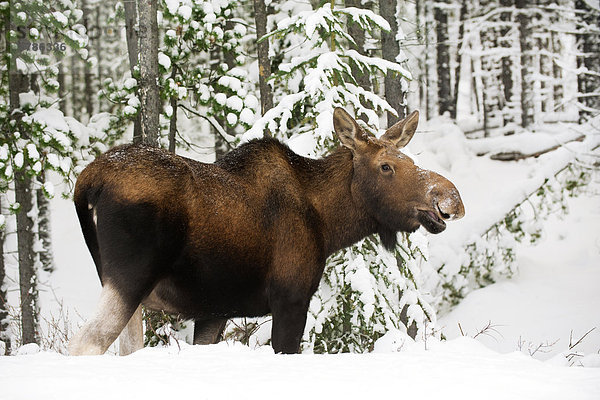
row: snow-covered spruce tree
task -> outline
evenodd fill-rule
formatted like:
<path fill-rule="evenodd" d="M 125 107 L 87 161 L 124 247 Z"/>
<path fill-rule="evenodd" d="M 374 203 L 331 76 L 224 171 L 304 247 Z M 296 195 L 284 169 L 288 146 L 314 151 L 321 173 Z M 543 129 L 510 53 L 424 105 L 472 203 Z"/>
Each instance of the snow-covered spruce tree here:
<path fill-rule="evenodd" d="M 210 1 L 168 0 L 159 2 L 158 18 L 159 34 L 159 84 L 161 103 L 161 144 L 170 135 L 172 142 L 176 137 L 178 146 L 188 146 L 192 144 L 185 132 L 178 130 L 177 114 L 182 112 L 191 120 L 198 119 L 207 120 L 216 128 L 216 132 L 229 140 L 235 139 L 227 134 L 226 129 L 241 130 L 249 127 L 255 119 L 259 106 L 257 97 L 253 94 L 255 86 L 250 82 L 246 69 L 238 67 L 246 63 L 243 48 L 243 41 L 247 36 L 246 23 L 235 15 L 243 9 L 238 1 Z M 134 119 L 139 110 L 138 87 L 139 71 L 134 67 L 134 74 L 119 80 L 106 79 L 104 83 L 104 94 L 117 108 L 113 111 L 120 120 L 114 129 L 126 126 Z M 215 50 L 228 53 L 229 62 L 211 62 L 211 54 Z M 117 17 L 125 17 L 120 5 L 117 9 Z"/>
<path fill-rule="evenodd" d="M 0 6 L 3 18 L 7 51 L 2 55 L 2 86 L 9 89 L 0 104 L 0 123 L 3 133 L 0 137 L 0 190 L 3 195 L 10 192 L 15 194 L 6 197 L 10 203 L 1 212 L 9 211 L 3 218 L 16 218 L 20 292 L 21 336 L 16 340 L 22 344 L 39 341 L 39 331 L 37 297 L 37 278 L 40 267 L 39 255 L 49 243 L 39 240 L 38 207 L 33 191 L 40 190 L 50 198 L 54 192 L 52 184 L 43 180 L 43 171 L 54 170 L 71 183 L 78 164 L 89 154 L 105 148 L 95 146 L 106 138 L 92 133 L 76 120 L 66 117 L 58 108 L 57 54 L 73 51 L 85 57 L 86 32 L 78 22 L 81 12 L 68 0 L 51 2 L 35 0 L 4 3 Z"/>
<path fill-rule="evenodd" d="M 366 42 L 378 38 L 380 30 L 390 30 L 385 20 L 372 11 L 328 3 L 316 9 L 279 9 L 277 29 L 268 35 L 279 58 L 271 79 L 275 97 L 274 106 L 243 136 L 247 139 L 261 136 L 266 127 L 276 137 L 306 142 L 305 153 L 310 156 L 320 156 L 336 145 L 332 132 L 332 114 L 335 107 L 353 108 L 356 116 L 365 120 L 364 128 L 377 133 L 380 114 L 384 112 L 395 114 L 395 110 L 380 96 L 364 89 L 355 79 L 356 71 L 360 70 L 376 81 L 389 73 L 395 74 L 397 79 L 406 79 L 410 75 L 401 65 L 373 56 L 364 55 L 355 50 L 356 44 L 346 28 L 348 20 L 358 24 L 366 33 Z M 393 252 L 385 251 L 376 236 L 367 238 L 359 243 L 332 256 L 328 262 L 321 284 L 311 303 L 303 344 L 304 350 L 319 352 L 362 352 L 372 350 L 375 341 L 389 329 L 406 329 L 403 318 L 407 325 L 422 331 L 435 316 L 426 299 L 419 291 L 420 279 L 417 266 L 424 260 L 420 249 L 427 245 L 419 233 L 405 238 Z M 410 242 L 416 238 L 420 241 L 419 247 Z"/>

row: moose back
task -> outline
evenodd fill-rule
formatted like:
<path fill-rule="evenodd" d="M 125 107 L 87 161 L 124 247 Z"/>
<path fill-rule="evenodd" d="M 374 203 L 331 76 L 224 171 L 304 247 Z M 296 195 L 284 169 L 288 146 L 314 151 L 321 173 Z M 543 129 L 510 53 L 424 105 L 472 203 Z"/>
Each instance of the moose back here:
<path fill-rule="evenodd" d="M 321 160 L 300 157 L 276 139 L 261 139 L 244 144 L 213 164 L 206 164 L 172 154 L 164 150 L 142 145 L 127 145 L 115 148 L 95 160 L 81 174 L 76 185 L 74 199 L 83 234 L 103 286 L 97 312 L 70 342 L 69 350 L 72 355 L 103 354 L 121 333 L 120 353 L 127 354 L 142 347 L 141 305 L 195 319 L 195 343 L 212 343 L 218 339 L 228 318 L 272 314 L 272 345 L 275 352 L 297 353 L 304 330 L 309 302 L 317 288 L 329 255 L 373 233 L 379 234 L 385 247 L 394 248 L 398 231 L 414 232 L 420 225 L 433 234 L 445 230 L 445 220 L 463 217 L 464 209 L 459 193 L 452 183 L 436 173 L 421 169 L 399 150 L 410 141 L 417 128 L 418 113 L 414 112 L 390 128 L 378 139 L 364 131 L 348 113 L 339 107 L 333 114 L 334 129 L 343 146 Z"/>

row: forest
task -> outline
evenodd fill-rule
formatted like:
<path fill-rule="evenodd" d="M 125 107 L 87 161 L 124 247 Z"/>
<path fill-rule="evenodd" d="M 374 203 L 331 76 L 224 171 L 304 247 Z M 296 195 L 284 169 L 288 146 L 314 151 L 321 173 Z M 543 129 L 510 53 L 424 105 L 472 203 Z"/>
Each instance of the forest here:
<path fill-rule="evenodd" d="M 62 354 L 77 322 L 62 315 L 44 316 L 44 294 L 64 266 L 56 262 L 53 248 L 62 238 L 51 232 L 63 223 L 63 214 L 53 213 L 52 202 L 70 198 L 78 174 L 92 159 L 118 143 L 146 143 L 210 163 L 242 143 L 265 135 L 281 139 L 304 156 L 319 157 L 338 145 L 333 133 L 332 111 L 343 106 L 368 130 L 377 135 L 414 110 L 420 110 L 422 146 L 410 148 L 418 160 L 436 159 L 436 165 L 476 175 L 479 158 L 498 164 L 497 171 L 509 171 L 509 165 L 526 165 L 519 173 L 542 173 L 498 201 L 498 206 L 443 243 L 420 232 L 402 236 L 395 251 L 385 251 L 377 237 L 368 238 L 332 256 L 310 308 L 302 349 L 316 353 L 371 352 L 390 329 L 404 331 L 413 339 L 441 336 L 436 321 L 472 291 L 515 273 L 515 241 L 535 242 L 540 236 L 541 224 L 564 199 L 560 197 L 586 186 L 597 169 L 580 166 L 564 152 L 552 157 L 552 167 L 537 161 L 540 155 L 560 151 L 565 143 L 580 143 L 584 153 L 598 148 L 600 101 L 600 8 L 596 0 L 376 0 L 291 0 L 148 0 L 1 0 L 2 25 L 0 75 L 0 354 L 12 354 L 29 342 Z M 146 345 L 169 344 L 190 323 L 166 314 L 146 312 Z M 231 321 L 225 333 L 226 339 L 254 345 L 268 344 L 268 318 Z M 568 132 L 564 126 L 585 127 Z"/>

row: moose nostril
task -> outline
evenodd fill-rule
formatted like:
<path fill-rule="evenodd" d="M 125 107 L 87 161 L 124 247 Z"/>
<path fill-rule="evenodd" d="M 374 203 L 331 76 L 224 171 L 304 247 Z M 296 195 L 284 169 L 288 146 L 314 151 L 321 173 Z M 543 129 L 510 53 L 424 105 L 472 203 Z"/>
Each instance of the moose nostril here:
<path fill-rule="evenodd" d="M 442 210 L 438 204 L 437 206 L 438 212 L 439 212 L 442 219 L 446 220 L 450 219 L 451 215 L 444 212 Z"/>

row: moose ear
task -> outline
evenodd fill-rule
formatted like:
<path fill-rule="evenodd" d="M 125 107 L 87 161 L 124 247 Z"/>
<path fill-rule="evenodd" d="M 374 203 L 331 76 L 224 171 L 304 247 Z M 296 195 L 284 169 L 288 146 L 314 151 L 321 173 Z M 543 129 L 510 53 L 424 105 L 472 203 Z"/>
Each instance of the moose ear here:
<path fill-rule="evenodd" d="M 334 110 L 333 117 L 334 130 L 343 145 L 351 150 L 355 150 L 359 142 L 366 144 L 368 139 L 367 135 L 364 131 L 350 115 L 343 109 L 338 107 Z"/>
<path fill-rule="evenodd" d="M 404 119 L 399 121 L 387 130 L 381 139 L 385 139 L 390 141 L 395 144 L 397 148 L 401 148 L 405 146 L 409 143 L 416 131 L 417 125 L 418 125 L 419 113 L 418 111 L 414 111 Z"/>

